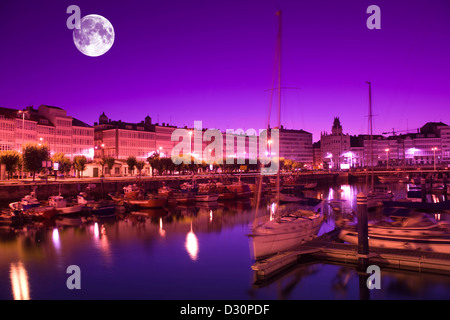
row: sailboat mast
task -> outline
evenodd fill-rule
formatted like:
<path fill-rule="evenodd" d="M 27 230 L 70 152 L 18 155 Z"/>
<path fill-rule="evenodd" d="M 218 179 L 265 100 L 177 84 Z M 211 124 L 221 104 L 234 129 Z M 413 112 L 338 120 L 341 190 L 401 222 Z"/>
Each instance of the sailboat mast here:
<path fill-rule="evenodd" d="M 278 130 L 281 130 L 281 42 L 282 22 L 282 18 L 281 11 L 277 11 L 276 14 L 278 17 L 278 32 L 277 41 L 278 63 Z M 275 156 L 279 157 L 278 158 L 278 165 L 276 185 L 277 189 L 277 205 L 279 205 L 280 195 L 280 159 L 279 154 Z"/>
<path fill-rule="evenodd" d="M 373 159 L 373 137 L 372 114 L 372 108 L 371 89 L 371 82 L 367 82 L 369 86 L 369 117 L 368 122 L 369 120 L 369 132 L 370 136 L 369 137 L 369 141 L 371 165 L 371 183 L 372 191 L 374 188 L 374 171 L 373 166 L 374 168 Z"/>
<path fill-rule="evenodd" d="M 275 88 L 276 70 L 278 68 L 278 74 L 277 78 L 278 82 L 278 129 L 280 129 L 281 121 L 281 56 L 281 11 L 277 11 L 276 14 L 279 18 L 278 19 L 278 31 L 274 63 L 272 82 L 272 87 L 270 97 L 267 126 L 268 131 L 270 128 L 270 117 L 272 108 L 273 96 Z M 256 224 L 261 195 L 262 183 L 262 176 L 260 171 L 257 187 L 257 195 L 255 201 L 255 220 L 253 224 L 253 230 L 256 228 L 257 224 Z M 277 192 L 276 199 L 277 207 L 279 206 L 280 176 L 280 168 L 278 168 L 277 175 Z M 269 140 L 271 138 L 268 136 Z M 258 165 L 261 166 L 261 163 Z"/>
<path fill-rule="evenodd" d="M 278 35 L 277 39 L 278 53 L 278 128 L 281 129 L 280 124 L 281 126 L 281 43 L 282 23 L 282 19 L 281 10 L 276 13 L 278 16 Z"/>

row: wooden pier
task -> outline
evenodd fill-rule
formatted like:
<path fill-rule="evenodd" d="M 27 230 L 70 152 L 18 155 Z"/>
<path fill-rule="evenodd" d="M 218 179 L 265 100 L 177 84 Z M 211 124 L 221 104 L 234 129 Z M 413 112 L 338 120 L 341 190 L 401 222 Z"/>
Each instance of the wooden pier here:
<path fill-rule="evenodd" d="M 285 270 L 301 264 L 313 260 L 320 262 L 340 263 L 357 266 L 359 265 L 360 258 L 366 258 L 369 264 L 377 265 L 382 268 L 441 274 L 450 275 L 450 254 L 422 251 L 418 250 L 394 249 L 375 247 L 371 247 L 368 255 L 362 255 L 358 253 L 358 246 L 344 243 L 339 243 L 334 241 L 337 237 L 339 230 L 334 230 L 326 234 L 298 247 L 286 252 L 280 253 L 263 260 L 256 262 L 251 269 L 255 271 L 256 281 L 264 281 L 281 274 Z"/>

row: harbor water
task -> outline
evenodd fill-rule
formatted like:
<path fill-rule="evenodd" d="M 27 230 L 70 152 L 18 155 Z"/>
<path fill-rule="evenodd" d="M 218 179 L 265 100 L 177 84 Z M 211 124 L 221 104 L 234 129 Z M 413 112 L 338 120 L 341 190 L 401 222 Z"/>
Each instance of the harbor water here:
<path fill-rule="evenodd" d="M 265 283 L 257 283 L 251 267 L 255 262 L 252 256 L 250 232 L 255 216 L 255 211 L 250 202 L 233 201 L 179 206 L 166 209 L 141 210 L 135 212 L 119 211 L 114 219 L 71 218 L 59 219 L 48 223 L 28 224 L 19 230 L 5 227 L 0 230 L 0 299 L 106 299 L 197 300 L 216 299 L 220 300 L 347 299 L 355 300 L 361 298 L 359 273 L 353 265 L 333 264 L 316 261 L 294 267 Z M 381 288 L 369 291 L 369 299 L 450 299 L 450 276 L 427 273 L 394 271 L 381 269 Z M 330 200 L 339 200 L 348 210 L 350 221 L 352 209 L 356 211 L 356 195 L 368 188 L 364 184 L 330 186 L 304 192 L 305 196 L 323 199 L 322 205 L 326 219 L 318 234 L 334 230 L 336 223 L 336 218 L 329 205 Z M 80 271 L 80 289 L 68 290 L 67 281 L 72 274 L 67 270 L 69 266 L 78 266 Z M 405 198 L 407 185 L 400 183 L 389 185 L 396 197 Z M 377 219 L 383 214 L 378 210 L 369 212 L 369 219 Z M 447 213 L 435 213 L 439 220 L 450 220 Z M 270 205 L 266 202 L 261 210 Z"/>

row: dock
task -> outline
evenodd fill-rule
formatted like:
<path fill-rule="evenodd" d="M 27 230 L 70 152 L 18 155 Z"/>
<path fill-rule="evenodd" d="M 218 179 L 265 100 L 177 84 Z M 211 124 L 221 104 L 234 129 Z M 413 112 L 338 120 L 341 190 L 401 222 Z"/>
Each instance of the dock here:
<path fill-rule="evenodd" d="M 291 250 L 274 255 L 266 259 L 258 261 L 251 266 L 257 281 L 265 281 L 270 279 L 275 276 L 279 276 L 282 272 L 306 262 L 310 263 L 311 261 L 337 263 L 357 267 L 361 258 L 366 258 L 369 264 L 377 265 L 381 268 L 385 268 L 409 271 L 450 275 L 450 254 L 415 250 L 382 248 L 380 247 L 371 247 L 368 255 L 362 255 L 358 253 L 358 246 L 344 243 L 339 243 L 334 241 L 339 233 L 338 228 L 321 236 L 307 243 L 301 245 Z"/>

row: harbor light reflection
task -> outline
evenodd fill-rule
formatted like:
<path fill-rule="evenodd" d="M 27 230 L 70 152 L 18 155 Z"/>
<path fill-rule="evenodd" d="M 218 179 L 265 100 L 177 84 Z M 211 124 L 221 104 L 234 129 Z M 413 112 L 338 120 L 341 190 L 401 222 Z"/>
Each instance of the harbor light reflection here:
<path fill-rule="evenodd" d="M 27 272 L 22 262 L 19 261 L 18 263 L 11 263 L 10 268 L 10 276 L 12 291 L 13 296 L 14 300 L 30 300 L 29 289 L 29 285 Z"/>
<path fill-rule="evenodd" d="M 59 251 L 61 247 L 59 231 L 58 228 L 54 228 L 52 234 L 52 239 L 54 246 L 57 251 Z"/>
<path fill-rule="evenodd" d="M 191 223 L 191 228 L 189 233 L 187 234 L 185 243 L 185 247 L 189 255 L 193 261 L 196 261 L 198 257 L 199 246 L 198 245 L 198 240 L 194 233 L 192 229 L 192 225 Z"/>
<path fill-rule="evenodd" d="M 165 237 L 166 232 L 163 228 L 163 222 L 161 217 L 159 220 L 159 232 L 160 236 Z"/>

